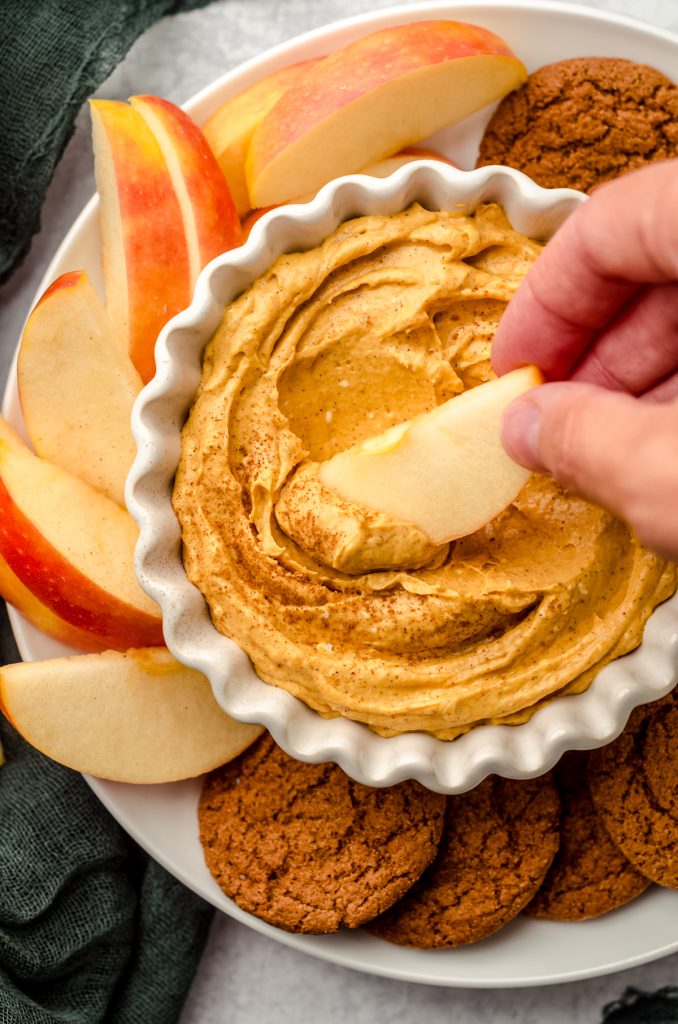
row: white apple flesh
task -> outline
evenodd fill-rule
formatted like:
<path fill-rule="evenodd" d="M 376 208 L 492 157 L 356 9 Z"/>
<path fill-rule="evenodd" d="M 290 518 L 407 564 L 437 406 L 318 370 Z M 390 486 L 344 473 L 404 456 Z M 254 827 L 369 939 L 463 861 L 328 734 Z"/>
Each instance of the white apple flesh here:
<path fill-rule="evenodd" d="M 13 725 L 31 744 L 57 762 L 86 773 L 116 781 L 131 783 L 161 783 L 192 777 L 219 766 L 237 756 L 263 732 L 263 727 L 237 722 L 224 713 L 215 700 L 209 682 L 201 673 L 179 664 L 164 648 L 149 648 L 119 653 L 114 651 L 4 666 L 0 671 L 0 708 Z"/>
<path fill-rule="evenodd" d="M 18 357 L 17 374 L 21 406 L 28 433 L 37 454 L 99 489 L 123 507 L 125 480 L 136 451 L 130 428 L 131 409 L 142 383 L 129 357 L 116 342 L 108 316 L 85 272 L 77 271 L 62 275 L 44 294 L 30 315 L 23 333 Z"/>
<path fill-rule="evenodd" d="M 434 409 L 336 455 L 320 465 L 319 479 L 326 486 L 332 488 L 347 500 L 415 525 L 435 543 L 441 544 L 477 531 L 512 503 L 529 478 L 530 472 L 510 459 L 501 442 L 501 421 L 504 412 L 511 402 L 542 382 L 541 372 L 535 367 L 528 365 L 453 398 Z"/>

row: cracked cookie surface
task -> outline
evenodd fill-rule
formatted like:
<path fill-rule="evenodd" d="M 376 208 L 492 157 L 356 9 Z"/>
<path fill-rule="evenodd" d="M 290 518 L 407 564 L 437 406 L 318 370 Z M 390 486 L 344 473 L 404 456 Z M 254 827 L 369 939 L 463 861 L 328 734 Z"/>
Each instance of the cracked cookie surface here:
<path fill-rule="evenodd" d="M 678 88 L 670 79 L 651 67 L 616 58 L 577 58 L 545 66 L 534 72 L 523 86 L 503 99 L 491 119 L 481 142 L 477 166 L 504 164 L 524 172 L 543 187 L 569 187 L 588 192 L 601 183 L 652 162 L 678 155 Z"/>
<path fill-rule="evenodd" d="M 334 763 L 306 764 L 287 756 L 267 733 L 241 756 L 206 777 L 199 805 L 200 836 L 207 865 L 224 892 L 243 909 L 283 929 L 296 932 L 319 933 L 336 931 L 340 926 L 357 927 L 383 911 L 404 894 L 434 858 L 443 829 L 445 798 L 410 780 L 381 790 L 355 783 Z"/>
<path fill-rule="evenodd" d="M 611 837 L 627 859 L 645 876 L 663 886 L 678 889 L 678 703 L 675 690 L 661 700 L 639 707 L 633 712 L 623 733 L 609 745 L 591 753 L 589 764 L 589 786 L 594 803 Z"/>
<path fill-rule="evenodd" d="M 537 891 L 559 846 L 559 803 L 557 791 L 549 775 L 534 780 L 513 780 L 490 777 L 470 792 L 448 798 L 444 830 L 437 857 L 431 866 L 397 904 L 368 926 L 370 932 L 397 944 L 425 948 L 444 948 L 472 943 L 492 934 L 520 912 Z"/>
<path fill-rule="evenodd" d="M 563 756 L 552 772 L 561 799 L 561 840 L 559 849 L 539 891 L 525 909 L 529 916 L 552 920 L 587 920 L 601 915 L 628 902 L 644 891 L 649 885 L 648 879 L 634 868 L 613 843 L 597 813 L 588 790 L 587 771 L 588 758 L 586 752 L 570 751 Z"/>

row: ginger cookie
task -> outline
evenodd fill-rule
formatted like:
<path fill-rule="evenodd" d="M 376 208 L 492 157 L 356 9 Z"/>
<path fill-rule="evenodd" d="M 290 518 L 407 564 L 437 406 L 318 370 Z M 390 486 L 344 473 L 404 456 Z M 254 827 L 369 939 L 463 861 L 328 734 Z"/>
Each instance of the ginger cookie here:
<path fill-rule="evenodd" d="M 552 773 L 561 799 L 560 847 L 540 889 L 524 911 L 531 917 L 565 921 L 585 920 L 599 916 L 630 901 L 645 890 L 649 884 L 648 879 L 635 869 L 612 842 L 595 809 L 588 789 L 587 772 L 588 755 L 584 752 L 572 751 L 565 754 Z"/>
<path fill-rule="evenodd" d="M 601 183 L 655 161 L 678 155 L 678 87 L 665 76 L 651 67 L 620 59 L 587 57 L 568 60 L 542 67 L 531 75 L 522 87 L 504 98 L 491 118 L 481 142 L 477 165 L 504 164 L 522 171 L 544 187 L 569 187 L 588 192 Z"/>
<path fill-rule="evenodd" d="M 589 786 L 595 806 L 610 836 L 626 858 L 645 876 L 663 886 L 678 888 L 678 702 L 675 689 L 670 695 L 634 710 L 623 733 L 609 745 L 591 753 L 589 760 Z"/>
<path fill-rule="evenodd" d="M 443 835 L 437 857 L 431 866 L 397 904 L 368 926 L 370 932 L 397 944 L 425 948 L 444 948 L 472 943 L 492 934 L 520 912 L 537 891 L 556 853 L 559 842 L 559 802 L 557 792 L 549 776 L 523 781 L 505 779 L 491 776 L 469 793 L 448 797 Z"/>
<path fill-rule="evenodd" d="M 336 931 L 340 926 L 357 927 L 384 911 L 408 889 L 434 858 L 443 829 L 445 798 L 410 780 L 382 790 L 355 783 L 336 764 L 301 764 L 283 752 L 267 733 L 239 758 L 206 776 L 198 810 L 201 840 L 207 865 L 224 892 L 245 910 L 280 928 L 296 932 L 319 933 Z"/>

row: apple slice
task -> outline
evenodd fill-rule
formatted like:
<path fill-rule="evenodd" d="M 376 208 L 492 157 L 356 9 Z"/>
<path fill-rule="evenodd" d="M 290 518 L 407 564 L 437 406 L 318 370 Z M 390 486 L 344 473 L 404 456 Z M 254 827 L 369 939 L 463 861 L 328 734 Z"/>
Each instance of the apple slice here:
<path fill-rule="evenodd" d="M 244 237 L 246 240 L 248 238 L 255 224 L 269 211 L 276 208 L 278 204 L 274 206 L 270 206 L 252 210 L 249 210 L 242 220 L 242 225 Z"/>
<path fill-rule="evenodd" d="M 5 438 L 0 430 L 0 555 L 15 577 L 40 605 L 74 630 L 75 636 L 85 634 L 86 642 L 77 646 L 125 650 L 132 646 L 152 646 L 163 643 L 160 609 L 141 589 L 134 574 L 133 559 L 138 530 L 128 513 L 105 495 L 70 474 L 32 454 L 25 446 Z"/>
<path fill-rule="evenodd" d="M 245 176 L 245 163 L 247 152 L 253 133 L 262 119 L 283 94 L 308 70 L 321 59 L 315 58 L 283 68 L 258 81 L 237 95 L 225 102 L 205 124 L 202 129 L 227 181 L 239 215 L 243 216 L 251 207 Z"/>
<path fill-rule="evenodd" d="M 90 632 L 76 627 L 63 620 L 34 596 L 11 569 L 5 559 L 0 556 L 0 597 L 10 604 L 38 629 L 57 640 L 80 651 L 97 652 L 104 650 L 108 645 Z"/>
<path fill-rule="evenodd" d="M 123 507 L 125 480 L 135 454 L 135 447 L 130 428 L 130 419 L 133 402 L 141 387 L 141 380 L 127 355 L 115 342 L 111 325 L 102 305 L 84 270 L 61 275 L 46 291 L 30 315 L 22 336 L 17 369 L 21 405 L 28 433 L 37 454 L 99 489 Z"/>
<path fill-rule="evenodd" d="M 375 177 L 384 178 L 393 173 L 401 167 L 418 160 L 436 160 L 452 166 L 456 166 L 453 161 L 435 151 L 422 148 L 408 147 L 399 152 L 369 165 L 359 172 Z"/>
<path fill-rule="evenodd" d="M 414 524 L 437 545 L 476 531 L 497 515 L 515 499 L 530 475 L 530 471 L 512 461 L 501 444 L 501 420 L 506 407 L 515 399 L 542 382 L 541 371 L 529 365 L 456 396 L 429 412 L 398 425 L 343 452 L 320 464 L 319 480 L 350 501 Z"/>
<path fill-rule="evenodd" d="M 519 86 L 528 77 L 524 66 L 501 39 L 485 29 L 453 20 L 415 22 L 383 29 L 350 44 L 319 62 L 290 87 L 264 117 L 253 136 L 246 162 L 246 178 L 253 207 L 280 203 L 316 190 L 332 178 L 355 171 L 393 153 L 474 112 Z"/>
<path fill-rule="evenodd" d="M 0 441 L 16 449 L 25 449 L 26 445 L 19 435 L 1 415 L 0 418 Z"/>
<path fill-rule="evenodd" d="M 432 150 L 409 147 L 400 152 L 361 169 L 359 173 L 381 178 L 385 178 L 401 167 L 417 160 L 428 159 L 436 160 L 452 166 L 457 165 L 439 153 Z M 271 206 L 250 210 L 243 219 L 242 224 L 244 236 L 248 237 L 254 225 L 264 214 L 277 207 Z M 308 202 L 314 198 L 314 194 L 298 198 L 296 202 Z"/>
<path fill-rule="evenodd" d="M 154 345 L 159 331 L 170 318 L 189 304 L 197 273 L 217 254 L 241 243 L 241 230 L 226 182 L 202 133 L 187 115 L 172 104 L 155 96 L 133 97 L 133 106 L 115 101 L 91 100 L 96 180 L 101 202 L 100 212 L 107 305 L 115 329 L 145 383 L 154 375 Z"/>
<path fill-rule="evenodd" d="M 129 98 L 133 108 L 140 113 L 159 145 L 168 168 L 181 210 L 188 245 L 191 292 L 200 271 L 216 256 L 242 243 L 242 231 L 239 218 L 226 180 L 201 130 L 183 110 L 166 100 L 156 96 L 144 95 Z"/>
<path fill-rule="evenodd" d="M 14 573 L 4 558 L 0 554 L 0 597 L 12 605 L 37 628 L 58 640 L 79 650 L 92 651 L 101 651 L 105 645 L 95 636 L 64 621 L 39 601 Z M 26 451 L 24 442 L 2 417 L 0 417 L 0 442 L 20 451 Z"/>
<path fill-rule="evenodd" d="M 76 770 L 111 780 L 130 783 L 163 783 L 193 777 L 234 759 L 263 732 L 262 726 L 240 723 L 227 716 L 217 704 L 207 679 L 200 673 L 179 664 L 164 647 L 118 652 L 114 651 L 4 666 L 0 671 L 0 709 L 26 740 L 52 759 Z"/>
<path fill-rule="evenodd" d="M 154 375 L 154 348 L 157 335 L 166 322 L 189 304 L 191 293 L 189 254 L 182 214 L 171 176 L 159 145 L 140 113 L 123 102 L 93 99 L 91 106 L 96 180 L 99 193 L 103 260 L 107 307 L 116 336 L 145 382 Z"/>

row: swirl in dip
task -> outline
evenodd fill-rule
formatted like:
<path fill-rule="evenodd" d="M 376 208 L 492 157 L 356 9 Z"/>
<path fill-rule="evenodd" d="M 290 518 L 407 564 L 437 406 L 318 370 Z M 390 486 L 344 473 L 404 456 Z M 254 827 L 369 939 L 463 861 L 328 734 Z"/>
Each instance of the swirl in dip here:
<path fill-rule="evenodd" d="M 643 548 L 623 522 L 535 474 L 512 505 L 479 532 L 438 548 L 413 526 L 344 501 L 318 483 L 318 462 L 491 378 L 489 347 L 503 308 L 540 252 L 540 245 L 513 230 L 500 206 L 486 203 L 470 216 L 413 207 L 398 215 L 361 217 L 345 223 L 315 250 L 284 256 L 229 307 L 206 351 L 200 388 L 184 431 L 173 500 L 182 527 L 186 572 L 206 597 L 215 626 L 245 649 L 263 680 L 286 689 L 325 716 L 341 715 L 364 722 L 384 736 L 419 729 L 449 740 L 481 722 L 521 722 L 553 695 L 584 690 L 601 666 L 639 644 L 650 611 L 676 589 L 676 568 Z"/>

